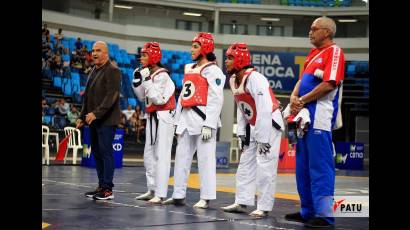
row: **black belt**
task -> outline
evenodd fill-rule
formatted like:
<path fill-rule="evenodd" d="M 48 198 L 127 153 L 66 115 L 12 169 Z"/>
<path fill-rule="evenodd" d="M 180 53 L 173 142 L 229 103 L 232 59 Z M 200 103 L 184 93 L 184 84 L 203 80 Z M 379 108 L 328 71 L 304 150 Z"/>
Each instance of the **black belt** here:
<path fill-rule="evenodd" d="M 158 120 L 157 113 L 155 110 L 153 113 L 150 113 L 150 127 L 151 145 L 154 145 L 156 141 L 157 137 L 158 124 Z M 153 139 L 152 126 L 152 118 L 154 118 L 156 125 L 155 136 L 155 140 L 153 140 L 154 138 Z"/>
<path fill-rule="evenodd" d="M 191 106 L 193 107 L 189 107 L 191 108 L 204 120 L 206 120 L 206 114 L 205 114 L 196 106 Z M 182 106 L 181 111 L 182 113 L 183 108 Z"/>
<path fill-rule="evenodd" d="M 245 142 L 241 145 L 244 146 L 249 146 L 250 138 L 250 126 L 249 122 L 246 126 Z M 272 119 L 272 126 L 278 130 L 282 129 L 281 128 L 281 126 L 276 122 Z"/>
<path fill-rule="evenodd" d="M 243 143 L 242 144 L 242 150 L 244 145 L 249 146 L 250 140 L 250 129 L 251 131 L 250 126 L 249 122 L 246 126 L 245 142 Z"/>
<path fill-rule="evenodd" d="M 276 122 L 272 119 L 272 126 L 276 128 L 278 130 L 282 129 L 281 128 L 281 126 Z"/>

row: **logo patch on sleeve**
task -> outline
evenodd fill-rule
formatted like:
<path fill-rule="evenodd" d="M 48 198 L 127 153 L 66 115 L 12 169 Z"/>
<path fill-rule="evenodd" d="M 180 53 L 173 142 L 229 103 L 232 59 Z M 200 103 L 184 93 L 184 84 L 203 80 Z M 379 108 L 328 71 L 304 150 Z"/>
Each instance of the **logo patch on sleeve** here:
<path fill-rule="evenodd" d="M 218 86 L 221 84 L 221 79 L 217 78 L 215 81 Z"/>

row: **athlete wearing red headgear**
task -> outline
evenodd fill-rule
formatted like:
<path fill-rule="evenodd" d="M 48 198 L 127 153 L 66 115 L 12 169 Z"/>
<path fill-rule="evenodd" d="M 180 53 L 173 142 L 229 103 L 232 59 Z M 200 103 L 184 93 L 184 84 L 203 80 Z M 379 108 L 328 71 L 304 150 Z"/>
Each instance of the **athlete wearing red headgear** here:
<path fill-rule="evenodd" d="M 268 212 L 272 210 L 274 201 L 271 195 L 275 193 L 278 160 L 280 145 L 281 133 L 284 127 L 282 115 L 278 108 L 279 104 L 265 76 L 255 70 L 251 65 L 251 56 L 246 44 L 242 43 L 235 43 L 230 46 L 226 53 L 227 58 L 225 62 L 228 74 L 231 74 L 230 81 L 230 86 L 237 104 L 237 134 L 241 141 L 242 153 L 236 176 L 236 195 L 234 204 L 220 208 L 224 211 L 229 212 L 246 212 L 246 206 L 253 206 L 255 202 L 255 197 L 256 187 L 259 191 L 257 203 L 257 209 L 250 213 L 251 216 L 260 217 L 266 216 Z"/>
<path fill-rule="evenodd" d="M 140 52 L 141 53 L 141 57 L 148 57 L 148 61 L 144 61 L 142 64 L 143 67 L 151 66 L 156 64 L 161 61 L 162 55 L 162 53 L 158 42 L 146 42 Z"/>
<path fill-rule="evenodd" d="M 209 33 L 199 32 L 192 41 L 191 56 L 195 63 L 185 65 L 185 70 L 183 84 L 183 88 L 179 97 L 175 123 L 177 125 L 176 134 L 178 134 L 178 144 L 176 150 L 176 154 L 174 172 L 174 191 L 172 197 L 162 204 L 179 204 L 183 203 L 186 196 L 186 188 L 189 171 L 194 153 L 197 151 L 198 165 L 201 185 L 200 200 L 193 206 L 197 208 L 207 208 L 210 200 L 216 199 L 216 163 L 215 159 L 216 145 L 216 131 L 220 124 L 220 115 L 223 103 L 223 89 L 225 82 L 225 76 L 219 67 L 215 64 L 214 45 L 213 35 Z"/>
<path fill-rule="evenodd" d="M 147 42 L 141 50 L 141 56 L 140 61 L 143 67 L 141 71 L 137 68 L 134 72 L 133 89 L 140 101 L 145 101 L 146 105 L 145 110 L 148 116 L 146 130 L 146 139 L 144 151 L 144 165 L 146 169 L 146 173 L 148 192 L 135 198 L 141 200 L 148 200 L 152 203 L 161 203 L 163 199 L 167 197 L 167 192 L 171 160 L 171 151 L 174 132 L 174 117 L 176 104 L 175 99 L 175 86 L 167 71 L 160 63 L 162 55 L 159 43 L 155 42 Z"/>

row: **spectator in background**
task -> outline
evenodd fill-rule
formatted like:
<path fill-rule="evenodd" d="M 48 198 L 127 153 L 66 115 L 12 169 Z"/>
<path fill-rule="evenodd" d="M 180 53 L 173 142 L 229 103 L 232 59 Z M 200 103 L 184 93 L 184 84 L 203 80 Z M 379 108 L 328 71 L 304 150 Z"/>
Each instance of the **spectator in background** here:
<path fill-rule="evenodd" d="M 64 35 L 62 33 L 62 29 L 60 28 L 59 27 L 58 31 L 59 32 L 54 35 L 55 36 L 56 44 L 56 48 L 61 54 L 63 51 L 64 45 L 63 47 L 62 41 L 64 37 Z"/>
<path fill-rule="evenodd" d="M 142 131 L 145 127 L 143 124 L 142 119 L 143 121 L 143 114 L 142 114 L 140 106 L 136 106 L 135 111 L 130 118 L 130 123 L 132 131 L 135 131 L 136 133 L 136 142 L 138 143 L 142 143 L 140 139 Z"/>
<path fill-rule="evenodd" d="M 67 124 L 67 114 L 69 110 L 70 107 L 68 103 L 63 99 L 60 99 L 56 101 L 56 102 L 53 106 L 54 109 L 55 107 L 55 113 L 56 113 L 53 119 L 53 122 L 54 128 L 59 129 L 63 129 Z"/>
<path fill-rule="evenodd" d="M 75 45 L 77 51 L 81 50 L 83 46 L 83 44 L 80 37 L 78 37 L 76 42 Z"/>
<path fill-rule="evenodd" d="M 64 48 L 64 52 L 62 56 L 63 66 L 64 69 L 68 69 L 70 66 L 70 57 L 69 50 L 68 48 Z"/>
<path fill-rule="evenodd" d="M 87 51 L 87 52 L 84 64 L 84 73 L 88 74 L 90 72 L 94 65 L 93 64 L 92 58 L 91 51 Z M 115 66 L 118 66 L 113 63 L 111 63 Z"/>
<path fill-rule="evenodd" d="M 71 67 L 79 70 L 83 68 L 82 61 L 81 63 L 80 54 L 79 56 L 80 52 L 75 50 L 74 50 L 72 51 L 71 62 Z"/>
<path fill-rule="evenodd" d="M 122 112 L 126 117 L 127 122 L 131 117 L 134 112 L 134 110 L 132 110 L 132 106 L 130 105 L 128 105 L 127 110 L 123 110 Z"/>
<path fill-rule="evenodd" d="M 42 99 L 42 111 L 43 117 L 46 113 L 46 111 L 49 107 L 49 105 L 48 105 L 46 100 L 44 99 Z"/>
<path fill-rule="evenodd" d="M 127 129 L 126 124 L 127 122 L 125 114 L 121 113 L 120 123 L 119 123 L 118 127 L 125 130 L 127 134 Z"/>
<path fill-rule="evenodd" d="M 76 126 L 76 122 L 80 115 L 80 113 L 77 108 L 76 106 L 72 105 L 70 111 L 68 111 L 67 115 L 68 121 L 69 119 L 69 124 L 72 126 Z"/>
<path fill-rule="evenodd" d="M 56 55 L 55 55 L 51 64 L 51 69 L 55 75 L 56 74 L 62 76 L 63 74 L 63 62 L 62 62 L 60 53 L 57 51 Z"/>
<path fill-rule="evenodd" d="M 56 113 L 63 116 L 66 116 L 69 110 L 70 106 L 65 100 L 66 99 L 59 99 L 61 100 L 57 100 L 53 107 L 56 109 Z"/>
<path fill-rule="evenodd" d="M 42 37 L 44 37 L 44 39 L 48 42 L 50 42 L 50 32 L 47 27 L 47 24 L 44 24 L 42 30 Z"/>

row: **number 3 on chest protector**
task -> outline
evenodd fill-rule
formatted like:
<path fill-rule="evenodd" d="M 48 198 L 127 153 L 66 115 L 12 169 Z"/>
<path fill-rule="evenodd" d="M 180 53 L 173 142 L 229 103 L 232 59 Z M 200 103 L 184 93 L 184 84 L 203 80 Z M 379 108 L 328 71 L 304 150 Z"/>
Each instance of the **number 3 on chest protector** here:
<path fill-rule="evenodd" d="M 185 100 L 186 100 L 192 97 L 195 93 L 195 85 L 190 81 L 186 81 L 183 86 L 183 88 L 182 95 Z"/>

